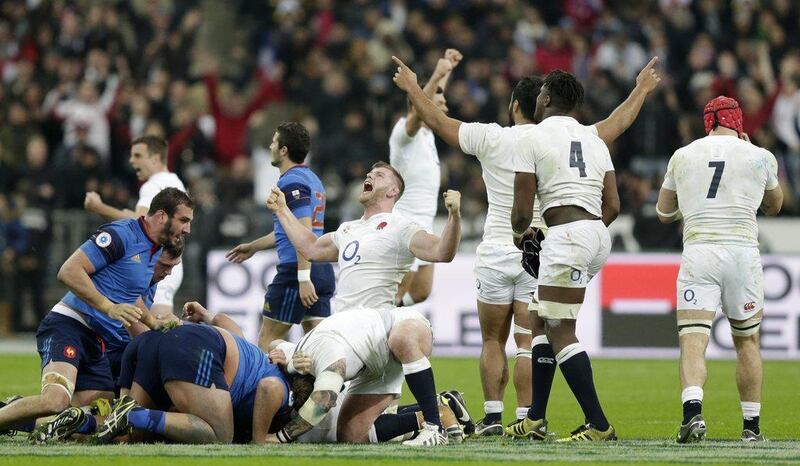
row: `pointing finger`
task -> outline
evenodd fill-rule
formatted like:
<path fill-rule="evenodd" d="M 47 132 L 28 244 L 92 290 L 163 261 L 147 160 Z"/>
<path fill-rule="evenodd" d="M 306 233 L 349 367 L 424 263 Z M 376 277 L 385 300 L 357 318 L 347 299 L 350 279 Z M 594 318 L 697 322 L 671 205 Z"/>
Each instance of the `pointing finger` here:
<path fill-rule="evenodd" d="M 406 67 L 406 66 L 398 57 L 394 56 L 392 56 L 392 60 L 400 67 Z"/>
<path fill-rule="evenodd" d="M 650 69 L 656 64 L 658 60 L 658 56 L 654 56 L 648 63 L 644 68 L 645 70 Z"/>

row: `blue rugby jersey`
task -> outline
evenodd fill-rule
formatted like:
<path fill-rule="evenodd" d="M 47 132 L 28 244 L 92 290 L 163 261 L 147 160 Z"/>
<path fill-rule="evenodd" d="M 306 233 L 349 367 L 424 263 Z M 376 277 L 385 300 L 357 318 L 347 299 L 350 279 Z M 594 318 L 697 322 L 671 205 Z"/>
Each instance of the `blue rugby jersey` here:
<path fill-rule="evenodd" d="M 154 267 L 160 256 L 162 248 L 148 237 L 142 218 L 119 220 L 102 226 L 80 248 L 87 256 L 96 270 L 91 279 L 98 291 L 114 303 L 123 303 L 135 305 L 137 298 L 145 294 L 150 286 Z M 92 307 L 69 290 L 61 301 L 69 307 L 82 313 L 88 325 L 112 347 L 125 345 L 131 338 L 121 322 L 111 318 L 106 314 Z"/>
<path fill-rule="evenodd" d="M 304 165 L 298 165 L 291 168 L 281 175 L 276 186 L 285 194 L 287 205 L 297 219 L 311 217 L 312 229 L 316 236 L 320 237 L 324 231 L 324 218 L 326 199 L 324 186 L 315 173 L 308 167 Z M 297 263 L 296 252 L 275 214 L 273 214 L 273 218 L 277 252 L 281 264 Z"/>
<path fill-rule="evenodd" d="M 239 361 L 238 368 L 230 388 L 231 402 L 235 406 L 257 389 L 260 379 L 268 377 L 277 377 L 283 382 L 285 388 L 281 408 L 286 407 L 289 403 L 289 385 L 286 377 L 277 365 L 270 362 L 265 354 L 255 345 L 236 335 L 233 335 L 239 350 Z"/>

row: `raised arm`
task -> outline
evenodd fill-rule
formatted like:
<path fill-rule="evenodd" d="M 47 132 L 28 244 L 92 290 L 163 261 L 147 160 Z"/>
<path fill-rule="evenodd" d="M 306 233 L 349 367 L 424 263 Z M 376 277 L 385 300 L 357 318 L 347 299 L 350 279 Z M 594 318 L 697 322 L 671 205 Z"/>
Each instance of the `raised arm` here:
<path fill-rule="evenodd" d="M 438 88 L 445 89 L 450 75 L 452 71 L 462 59 L 462 55 L 456 49 L 447 49 L 444 58 L 439 59 L 431 77 L 422 90 L 423 94 L 429 99 L 432 99 Z M 405 128 L 407 136 L 414 137 L 421 127 L 422 121 L 414 105 L 408 110 Z"/>
<path fill-rule="evenodd" d="M 57 279 L 62 283 L 79 298 L 94 308 L 121 322 L 127 328 L 139 320 L 142 316 L 142 310 L 134 305 L 121 303 L 114 303 L 99 292 L 90 278 L 95 272 L 95 267 L 87 256 L 82 250 L 78 249 L 65 261 L 58 272 Z"/>
<path fill-rule="evenodd" d="M 273 186 L 270 196 L 267 201 L 267 207 L 275 213 L 288 238 L 298 252 L 310 261 L 321 262 L 337 262 L 339 251 L 332 239 L 332 234 L 328 233 L 319 238 L 296 218 L 286 204 L 285 194 L 278 188 Z"/>
<path fill-rule="evenodd" d="M 117 209 L 104 203 L 101 197 L 98 193 L 93 191 L 85 193 L 84 206 L 85 210 L 95 213 L 111 221 L 129 218 L 137 218 L 146 214 L 148 209 L 143 206 L 137 206 L 135 211 L 128 209 Z"/>
<path fill-rule="evenodd" d="M 453 118 L 447 116 L 442 110 L 438 108 L 419 86 L 417 82 L 416 74 L 409 68 L 397 57 L 391 57 L 398 66 L 397 72 L 394 76 L 393 80 L 400 89 L 406 92 L 414 108 L 414 111 L 425 124 L 435 133 L 442 138 L 445 142 L 454 147 L 459 147 L 458 132 L 462 122 Z"/>
<path fill-rule="evenodd" d="M 314 385 L 314 389 L 309 398 L 298 411 L 298 415 L 291 420 L 274 436 L 267 436 L 267 442 L 291 443 L 301 435 L 307 432 L 323 420 L 328 413 L 335 405 L 344 381 L 346 370 L 346 359 L 339 359 L 323 370 L 316 378 Z"/>
<path fill-rule="evenodd" d="M 457 251 L 460 240 L 460 191 L 449 190 L 443 194 L 448 212 L 448 221 L 442 232 L 441 237 L 433 235 L 421 230 L 414 234 L 410 243 L 410 249 L 414 256 L 422 260 L 430 262 L 448 262 L 452 261 Z"/>
<path fill-rule="evenodd" d="M 658 57 L 653 57 L 647 65 L 641 70 L 636 79 L 636 85 L 625 101 L 618 106 L 607 118 L 595 124 L 599 136 L 606 144 L 610 144 L 618 138 L 623 132 L 627 130 L 637 117 L 644 103 L 646 96 L 656 88 L 661 79 L 654 68 L 655 64 L 657 63 Z"/>

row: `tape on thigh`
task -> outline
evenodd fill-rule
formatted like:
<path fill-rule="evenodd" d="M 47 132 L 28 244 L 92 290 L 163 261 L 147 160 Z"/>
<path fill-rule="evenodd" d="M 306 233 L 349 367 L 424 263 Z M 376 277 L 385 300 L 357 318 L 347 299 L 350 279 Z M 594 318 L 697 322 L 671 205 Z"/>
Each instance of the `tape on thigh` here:
<path fill-rule="evenodd" d="M 576 319 L 581 306 L 581 303 L 571 304 L 554 302 L 541 300 L 538 304 L 538 316 L 547 320 Z"/>
<path fill-rule="evenodd" d="M 532 334 L 531 330 L 516 324 L 514 324 L 514 334 L 526 335 L 530 335 Z"/>
<path fill-rule="evenodd" d="M 680 336 L 691 333 L 700 333 L 708 336 L 710 333 L 713 320 L 711 319 L 679 319 L 677 323 L 679 337 Z"/>
<path fill-rule="evenodd" d="M 75 385 L 64 376 L 56 372 L 52 372 L 43 373 L 41 381 L 41 387 L 42 393 L 49 386 L 56 386 L 64 390 L 67 394 L 69 399 L 71 399 L 75 389 Z"/>
<path fill-rule="evenodd" d="M 762 316 L 755 316 L 742 322 L 734 324 L 733 322 L 729 321 L 731 332 L 733 336 L 743 336 L 741 337 L 750 336 L 756 334 L 759 330 L 762 319 Z"/>
<path fill-rule="evenodd" d="M 531 359 L 532 357 L 532 353 L 530 349 L 517 348 L 515 356 L 516 359 L 522 358 L 526 358 Z"/>

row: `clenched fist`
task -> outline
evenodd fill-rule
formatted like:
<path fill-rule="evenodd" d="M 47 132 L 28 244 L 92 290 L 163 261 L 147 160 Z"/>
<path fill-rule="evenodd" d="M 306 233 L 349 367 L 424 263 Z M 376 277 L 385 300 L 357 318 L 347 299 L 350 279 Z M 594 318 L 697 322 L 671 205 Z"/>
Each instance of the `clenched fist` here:
<path fill-rule="evenodd" d="M 448 190 L 443 194 L 445 206 L 450 214 L 455 215 L 460 215 L 460 208 L 461 192 L 454 190 Z"/>
<path fill-rule="evenodd" d="M 286 201 L 284 193 L 277 187 L 273 187 L 269 196 L 266 202 L 266 207 L 273 211 L 277 211 L 283 209 L 286 205 Z"/>

